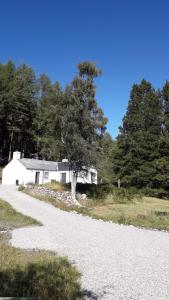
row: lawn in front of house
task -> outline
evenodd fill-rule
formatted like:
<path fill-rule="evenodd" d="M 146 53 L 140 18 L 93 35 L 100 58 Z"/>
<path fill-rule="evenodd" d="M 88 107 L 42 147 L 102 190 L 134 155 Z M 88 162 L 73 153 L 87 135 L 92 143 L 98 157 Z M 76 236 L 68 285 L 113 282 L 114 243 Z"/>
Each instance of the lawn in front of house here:
<path fill-rule="evenodd" d="M 66 258 L 57 256 L 57 254 L 48 251 L 34 250 L 31 251 L 18 249 L 13 247 L 8 243 L 11 236 L 10 230 L 13 229 L 25 226 L 34 225 L 32 226 L 39 225 L 39 223 L 31 218 L 23 215 L 17 212 L 8 204 L 4 201 L 0 199 L 0 297 L 19 297 L 24 297 L 24 299 L 30 299 L 28 297 L 44 300 L 49 299 L 53 300 L 57 299 L 64 300 L 71 300 L 80 299 L 81 292 L 80 291 L 80 275 L 76 268 L 70 264 Z"/>
<path fill-rule="evenodd" d="M 134 201 L 124 203 L 120 203 L 114 202 L 109 199 L 107 199 L 102 203 L 95 205 L 89 209 L 89 214 L 94 217 L 113 222 L 118 223 L 131 225 L 148 228 L 152 228 L 156 229 L 169 231 L 169 201 L 151 197 L 144 197 L 141 199 L 134 199 Z"/>

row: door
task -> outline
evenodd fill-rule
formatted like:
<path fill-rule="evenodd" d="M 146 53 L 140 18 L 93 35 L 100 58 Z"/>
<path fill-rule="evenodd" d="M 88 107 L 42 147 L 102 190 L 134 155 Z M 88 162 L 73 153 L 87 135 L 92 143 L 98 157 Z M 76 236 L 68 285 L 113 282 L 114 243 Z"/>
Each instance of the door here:
<path fill-rule="evenodd" d="M 39 184 L 39 182 L 40 172 L 36 172 L 35 177 L 35 184 Z"/>
<path fill-rule="evenodd" d="M 66 183 L 66 173 L 61 173 L 61 178 L 60 178 L 62 183 Z"/>

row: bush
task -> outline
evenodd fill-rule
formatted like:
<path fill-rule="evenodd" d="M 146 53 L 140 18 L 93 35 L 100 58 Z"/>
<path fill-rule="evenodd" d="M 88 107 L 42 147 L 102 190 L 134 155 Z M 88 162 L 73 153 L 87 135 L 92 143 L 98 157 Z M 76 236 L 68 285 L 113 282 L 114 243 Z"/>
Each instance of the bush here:
<path fill-rule="evenodd" d="M 79 298 L 80 292 L 80 286 L 78 280 L 80 275 L 79 274 L 74 267 L 71 266 L 65 258 L 58 258 L 54 260 L 46 262 L 38 262 L 23 264 L 7 266 L 6 269 L 3 265 L 3 269 L 0 272 L 0 296 L 5 297 L 32 297 L 37 298 L 43 300 L 57 300 L 55 299 L 64 300 L 74 300 Z"/>
<path fill-rule="evenodd" d="M 163 190 L 165 189 L 155 189 L 148 187 L 144 187 L 146 188 L 142 188 L 141 191 L 145 196 L 155 197 L 158 198 L 165 199 L 169 199 L 169 191 Z"/>
<path fill-rule="evenodd" d="M 112 185 L 110 184 L 87 184 L 77 183 L 77 192 L 82 193 L 82 194 L 85 193 L 89 198 L 100 199 L 104 199 L 112 190 Z"/>
<path fill-rule="evenodd" d="M 122 203 L 128 202 L 133 200 L 134 198 L 136 199 L 137 198 L 141 199 L 142 197 L 142 192 L 137 189 L 133 187 L 134 188 L 120 188 L 120 189 L 116 187 L 111 184 L 106 183 L 102 184 L 94 185 L 96 184 L 87 184 L 77 183 L 77 192 L 81 193 L 85 193 L 90 198 L 100 200 L 104 200 L 108 195 L 112 195 L 112 196 L 117 202 Z"/>
<path fill-rule="evenodd" d="M 26 188 L 22 185 L 20 185 L 18 189 L 20 191 L 24 191 L 25 189 Z"/>
<path fill-rule="evenodd" d="M 121 188 L 119 189 L 115 187 L 112 192 L 114 199 L 115 197 L 116 202 L 121 203 L 126 203 L 131 202 L 136 199 L 141 200 L 142 196 L 141 192 L 139 191 L 135 188 Z"/>
<path fill-rule="evenodd" d="M 58 191 L 69 191 L 70 189 L 70 183 L 64 183 L 58 182 L 55 180 L 51 180 L 51 182 L 49 183 L 45 183 L 44 186 L 53 190 Z"/>

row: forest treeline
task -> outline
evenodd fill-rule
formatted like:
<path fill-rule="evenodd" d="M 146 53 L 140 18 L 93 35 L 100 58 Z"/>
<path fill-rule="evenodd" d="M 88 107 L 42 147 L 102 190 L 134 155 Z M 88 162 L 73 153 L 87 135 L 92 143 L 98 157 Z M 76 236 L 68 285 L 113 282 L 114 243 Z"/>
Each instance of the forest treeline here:
<path fill-rule="evenodd" d="M 33 69 L 25 64 L 16 67 L 12 61 L 9 61 L 5 64 L 0 64 L 0 161 L 1 167 L 11 160 L 13 150 L 18 150 L 22 152 L 25 157 L 53 160 L 60 160 L 70 154 L 63 146 L 63 137 L 66 138 L 66 147 L 72 149 L 72 142 L 76 151 L 81 146 L 80 157 L 90 154 L 87 147 L 82 151 L 83 145 L 78 138 L 81 135 L 71 135 L 71 132 L 75 133 L 76 121 L 78 122 L 78 131 L 80 130 L 83 137 L 83 141 L 88 138 L 87 135 L 91 135 L 92 145 L 94 145 L 92 138 L 92 131 L 94 127 L 97 132 L 99 137 L 95 151 L 98 158 L 97 167 L 99 171 L 99 180 L 102 182 L 116 184 L 120 178 L 121 186 L 143 188 L 143 187 L 165 191 L 169 191 L 169 82 L 165 82 L 163 88 L 159 90 L 154 89 L 151 83 L 143 79 L 140 84 L 134 84 L 131 90 L 127 111 L 122 121 L 122 125 L 119 129 L 119 135 L 114 141 L 106 130 L 106 125 L 107 121 L 102 110 L 97 105 L 95 98 L 95 91 L 94 78 L 99 75 L 99 71 L 89 64 L 86 70 L 86 65 L 82 64 L 78 66 L 78 72 L 69 85 L 63 90 L 59 82 L 52 83 L 47 75 L 43 74 L 37 78 Z M 88 111 L 81 107 L 80 96 L 88 102 Z M 96 124 L 91 128 L 91 124 L 88 115 L 89 112 Z M 76 106 L 71 104 L 76 102 Z"/>
<path fill-rule="evenodd" d="M 125 187 L 134 186 L 138 188 L 146 187 L 148 189 L 160 189 L 162 194 L 169 190 L 169 82 L 165 81 L 163 88 L 160 90 L 155 90 L 150 82 L 142 80 L 140 84 L 134 84 L 131 90 L 130 97 L 128 104 L 127 111 L 123 119 L 122 126 L 119 128 L 120 132 L 117 138 L 117 150 L 114 159 L 114 170 L 121 180 L 121 184 Z"/>

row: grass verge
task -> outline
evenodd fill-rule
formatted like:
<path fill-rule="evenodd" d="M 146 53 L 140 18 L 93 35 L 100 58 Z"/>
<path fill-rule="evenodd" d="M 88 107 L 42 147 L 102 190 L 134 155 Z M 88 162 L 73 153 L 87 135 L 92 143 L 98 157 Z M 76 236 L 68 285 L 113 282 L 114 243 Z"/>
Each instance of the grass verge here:
<path fill-rule="evenodd" d="M 25 226 L 34 225 L 40 225 L 40 223 L 30 217 L 25 216 L 17 212 L 6 202 L 0 199 L 0 226 L 1 228 L 12 229 L 21 227 Z"/>
<path fill-rule="evenodd" d="M 4 230 L 5 227 L 6 232 L 0 231 L 0 297 L 24 297 L 25 300 L 28 297 L 44 300 L 50 299 L 53 300 L 69 300 L 80 299 L 80 282 L 79 284 L 80 275 L 74 266 L 71 265 L 66 258 L 59 257 L 54 253 L 46 251 L 28 251 L 15 248 L 9 244 L 10 233 L 9 228 L 12 229 L 24 226 L 39 224 L 34 220 L 28 217 L 22 215 L 14 210 L 4 201 L 0 200 L 0 230 Z"/>

